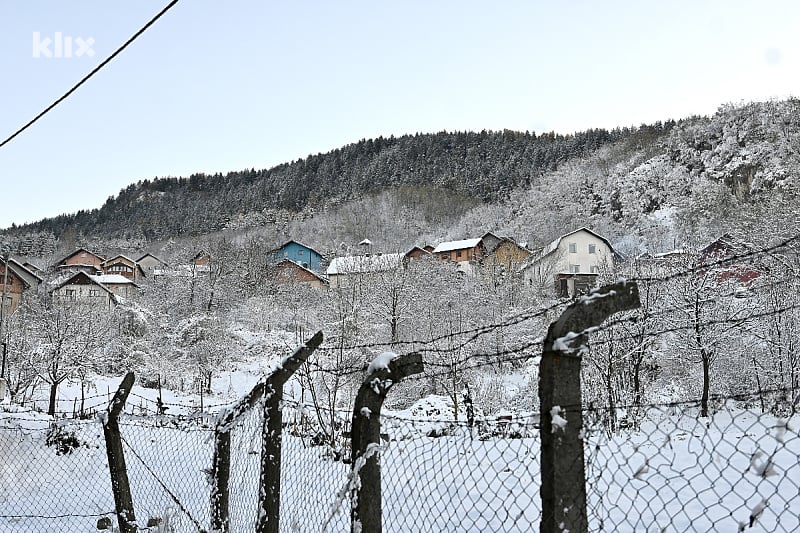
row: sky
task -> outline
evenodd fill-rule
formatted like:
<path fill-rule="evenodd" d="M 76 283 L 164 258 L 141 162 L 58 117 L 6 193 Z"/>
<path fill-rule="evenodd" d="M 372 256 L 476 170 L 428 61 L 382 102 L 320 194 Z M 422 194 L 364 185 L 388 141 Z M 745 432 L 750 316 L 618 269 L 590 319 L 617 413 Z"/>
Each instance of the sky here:
<path fill-rule="evenodd" d="M 27 130 L 0 149 L 0 228 L 97 207 L 129 185 L 143 179 L 268 167 L 327 151 L 367 138 L 448 130 L 512 130 L 567 133 L 601 127 L 631 126 L 694 115 L 711 115 L 722 104 L 798 96 L 800 84 L 800 2 L 790 1 L 535 1 L 408 0 L 392 2 L 356 1 L 182 0 L 93 78 Z M 108 1 L 0 0 L 0 143 L 72 87 L 162 9 L 169 0 Z M 58 35 L 73 42 L 72 54 L 56 53 Z"/>

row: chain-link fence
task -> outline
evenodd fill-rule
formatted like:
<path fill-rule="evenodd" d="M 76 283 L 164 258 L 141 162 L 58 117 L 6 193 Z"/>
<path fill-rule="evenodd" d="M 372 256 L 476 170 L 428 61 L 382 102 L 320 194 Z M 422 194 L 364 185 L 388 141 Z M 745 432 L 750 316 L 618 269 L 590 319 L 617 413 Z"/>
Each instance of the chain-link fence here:
<path fill-rule="evenodd" d="M 638 407 L 638 416 L 627 416 L 622 428 L 610 433 L 599 411 L 584 411 L 584 430 L 588 531 L 796 531 L 800 529 L 800 419 L 785 403 L 762 409 L 740 399 L 726 401 L 717 398 L 713 416 L 699 418 L 699 402 Z M 384 532 L 537 531 L 542 517 L 540 489 L 541 458 L 538 416 L 478 418 L 472 424 L 438 417 L 414 417 L 389 412 L 381 417 L 381 499 Z M 95 531 L 99 520 L 116 522 L 102 426 L 98 420 L 63 420 L 29 412 L 0 413 L 0 450 L 3 458 L 0 491 L 0 531 Z M 209 475 L 214 453 L 214 420 L 208 417 L 146 416 L 122 415 L 120 425 L 137 524 L 142 531 L 210 531 L 212 482 Z M 351 474 L 345 429 L 340 430 L 336 449 L 309 430 L 293 424 L 285 426 L 282 439 L 280 531 L 349 531 Z M 239 416 L 231 430 L 230 532 L 254 531 L 258 511 L 259 475 L 262 445 L 263 403 Z"/>
<path fill-rule="evenodd" d="M 635 427 L 621 430 L 610 435 L 596 424 L 587 428 L 586 464 L 590 531 L 736 531 L 779 531 L 792 532 L 800 530 L 800 418 L 790 410 L 778 406 L 771 412 L 761 412 L 760 408 L 741 408 L 741 402 L 728 401 L 720 405 L 712 417 L 700 418 L 700 402 L 648 406 Z"/>

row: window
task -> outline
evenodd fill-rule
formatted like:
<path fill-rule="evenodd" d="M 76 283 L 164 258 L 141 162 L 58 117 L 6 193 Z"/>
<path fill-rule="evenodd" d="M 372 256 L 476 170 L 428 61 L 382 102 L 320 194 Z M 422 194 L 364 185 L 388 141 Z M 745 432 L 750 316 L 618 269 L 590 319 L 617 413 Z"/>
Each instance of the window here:
<path fill-rule="evenodd" d="M 66 289 L 65 292 L 66 297 L 69 299 L 75 299 L 76 297 L 76 291 L 73 289 Z"/>
<path fill-rule="evenodd" d="M 89 296 L 92 297 L 96 297 L 100 296 L 100 291 L 97 289 L 90 289 L 89 292 Z"/>
<path fill-rule="evenodd" d="M 298 256 L 302 256 L 304 255 L 304 251 L 302 250 L 298 250 L 297 253 Z"/>
<path fill-rule="evenodd" d="M 573 273 L 579 273 L 580 271 L 580 265 L 570 265 L 570 272 Z"/>
<path fill-rule="evenodd" d="M 440 253 L 440 258 L 443 260 L 448 260 L 449 258 L 449 253 L 442 253 L 441 255 Z"/>
<path fill-rule="evenodd" d="M 462 254 L 462 250 L 461 252 L 460 250 L 456 252 L 456 258 L 461 258 Z"/>
<path fill-rule="evenodd" d="M 577 244 L 573 242 L 572 242 L 568 244 L 569 253 L 577 253 Z"/>
<path fill-rule="evenodd" d="M 590 271 L 591 273 L 595 273 L 599 274 L 600 271 L 599 266 L 595 265 L 593 265 L 592 267 L 591 265 Z"/>
<path fill-rule="evenodd" d="M 588 253 L 591 254 L 596 254 L 596 245 L 594 244 L 589 244 L 588 247 Z"/>

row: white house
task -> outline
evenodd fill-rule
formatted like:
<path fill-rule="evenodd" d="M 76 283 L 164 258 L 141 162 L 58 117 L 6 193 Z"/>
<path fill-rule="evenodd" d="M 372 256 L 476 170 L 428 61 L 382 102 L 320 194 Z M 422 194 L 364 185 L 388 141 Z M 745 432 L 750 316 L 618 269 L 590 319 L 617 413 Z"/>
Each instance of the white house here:
<path fill-rule="evenodd" d="M 612 271 L 614 264 L 614 249 L 606 238 L 586 228 L 580 228 L 557 238 L 529 260 L 520 265 L 519 269 L 526 283 L 546 285 L 550 282 L 555 282 L 557 292 L 561 294 L 574 294 L 580 285 L 590 283 L 602 272 Z"/>
<path fill-rule="evenodd" d="M 326 271 L 330 288 L 341 288 L 350 286 L 353 279 L 360 276 L 400 269 L 403 265 L 404 253 L 391 253 L 385 254 L 380 253 L 355 256 L 345 256 L 332 259 Z"/>

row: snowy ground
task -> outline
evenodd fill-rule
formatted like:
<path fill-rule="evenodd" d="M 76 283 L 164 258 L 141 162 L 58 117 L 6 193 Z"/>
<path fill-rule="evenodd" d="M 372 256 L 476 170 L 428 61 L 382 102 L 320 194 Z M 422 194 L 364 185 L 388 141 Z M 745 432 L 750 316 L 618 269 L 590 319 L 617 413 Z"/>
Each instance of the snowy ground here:
<path fill-rule="evenodd" d="M 601 432 L 589 433 L 585 442 L 590 531 L 800 531 L 800 415 L 784 419 L 730 406 L 700 423 L 692 410 L 652 410 L 640 428 L 609 438 Z M 534 423 L 490 427 L 494 434 L 484 440 L 460 427 L 447 436 L 429 437 L 428 433 L 448 433 L 441 399 L 432 398 L 422 407 L 390 413 L 383 426 L 392 438 L 381 451 L 385 532 L 528 531 L 537 530 L 540 516 L 539 481 L 539 441 Z M 52 420 L 43 414 L 27 412 L 0 412 L 0 531 L 93 531 L 98 517 L 112 515 L 113 506 L 101 424 L 95 420 L 55 422 L 77 435 L 81 446 L 62 456 L 45 443 Z M 209 524 L 209 484 L 206 472 L 211 463 L 213 440 L 209 417 L 161 418 L 134 414 L 151 408 L 158 391 L 134 387 L 122 430 L 137 517 L 143 525 L 148 517 L 167 517 L 176 531 L 194 531 Z M 323 447 L 309 446 L 309 440 L 284 434 L 282 530 L 319 532 L 327 522 L 327 531 L 349 531 L 349 502 L 337 506 L 337 494 L 346 484 L 350 466 L 331 459 Z M 250 531 L 255 514 L 260 438 L 258 417 L 247 415 L 234 432 L 231 505 L 232 531 Z M 205 399 L 205 406 L 226 404 L 245 393 L 257 381 L 258 369 L 242 368 L 215 381 L 219 395 Z M 189 414 L 200 398 L 163 393 L 172 414 Z M 97 379 L 92 401 L 101 408 L 119 384 L 119 379 Z M 81 392 L 74 384 L 62 388 L 63 404 L 73 408 L 68 395 Z"/>

